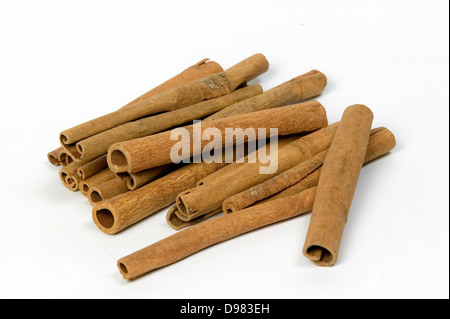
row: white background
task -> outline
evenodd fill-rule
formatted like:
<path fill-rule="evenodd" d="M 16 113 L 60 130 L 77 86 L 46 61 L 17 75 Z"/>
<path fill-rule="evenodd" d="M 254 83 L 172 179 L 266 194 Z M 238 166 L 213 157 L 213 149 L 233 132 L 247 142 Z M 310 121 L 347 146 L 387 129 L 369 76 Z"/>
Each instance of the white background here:
<path fill-rule="evenodd" d="M 449 100 L 448 1 L 63 1 L 0 1 L 0 262 L 0 297 L 5 298 L 449 298 L 449 184 L 448 173 Z M 338 262 L 334 268 L 319 268 L 301 254 L 310 214 L 261 229 L 207 249 L 175 264 L 153 272 L 133 282 L 123 280 L 116 266 L 117 259 L 175 233 L 165 222 L 165 210 L 114 236 L 107 235 L 98 230 L 91 218 L 91 206 L 81 194 L 67 191 L 58 180 L 58 169 L 47 163 L 46 154 L 58 146 L 58 133 L 63 130 L 116 109 L 203 58 L 215 60 L 226 68 L 257 52 L 264 53 L 270 63 L 270 70 L 255 81 L 267 89 L 315 68 L 328 75 L 328 86 L 318 100 L 326 107 L 330 123 L 339 120 L 346 106 L 358 103 L 367 104 L 375 114 L 373 126 L 387 126 L 397 137 L 397 146 L 393 152 L 363 168 L 345 231 Z"/>

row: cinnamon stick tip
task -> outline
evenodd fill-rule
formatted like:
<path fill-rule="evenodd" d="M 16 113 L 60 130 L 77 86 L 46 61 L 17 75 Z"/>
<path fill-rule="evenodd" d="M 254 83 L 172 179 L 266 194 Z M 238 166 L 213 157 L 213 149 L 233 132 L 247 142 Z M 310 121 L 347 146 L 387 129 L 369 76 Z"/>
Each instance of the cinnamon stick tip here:
<path fill-rule="evenodd" d="M 95 203 L 93 209 L 92 213 L 92 217 L 94 222 L 101 231 L 111 235 L 116 233 L 115 224 L 115 220 L 114 211 L 106 206 L 103 201 L 98 203 Z"/>
<path fill-rule="evenodd" d="M 112 145 L 108 151 L 107 158 L 107 162 L 109 167 L 112 171 L 116 173 L 120 173 L 127 172 L 129 168 L 129 159 L 126 153 L 117 145 Z"/>
<path fill-rule="evenodd" d="M 304 256 L 308 258 L 316 264 L 316 265 L 325 267 L 329 267 L 333 266 L 336 262 L 337 258 L 335 254 L 331 251 L 321 245 L 315 244 L 311 244 L 307 246 L 306 245 L 303 252 Z"/>

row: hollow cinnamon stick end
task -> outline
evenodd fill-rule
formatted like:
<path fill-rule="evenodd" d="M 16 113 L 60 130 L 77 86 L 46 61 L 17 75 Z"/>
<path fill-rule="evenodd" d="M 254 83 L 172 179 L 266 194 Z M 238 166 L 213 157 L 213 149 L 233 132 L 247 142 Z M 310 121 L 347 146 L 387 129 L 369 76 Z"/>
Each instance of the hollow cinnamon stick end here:
<path fill-rule="evenodd" d="M 305 246 L 303 252 L 304 256 L 308 258 L 316 264 L 316 265 L 324 267 L 330 267 L 334 266 L 337 260 L 337 253 L 332 249 L 328 249 L 323 246 L 325 245 L 315 244 L 311 243 L 311 244 Z"/>
<path fill-rule="evenodd" d="M 92 214 L 92 218 L 94 222 L 101 231 L 107 234 L 112 235 L 116 234 L 121 230 L 117 224 L 113 209 L 110 208 L 106 205 L 104 205 L 104 201 L 98 203 L 94 203 Z"/>
<path fill-rule="evenodd" d="M 107 156 L 107 162 L 109 167 L 113 172 L 118 173 L 122 173 L 129 172 L 130 164 L 130 159 L 126 151 L 122 150 L 119 143 L 115 144 L 113 144 L 109 149 Z"/>

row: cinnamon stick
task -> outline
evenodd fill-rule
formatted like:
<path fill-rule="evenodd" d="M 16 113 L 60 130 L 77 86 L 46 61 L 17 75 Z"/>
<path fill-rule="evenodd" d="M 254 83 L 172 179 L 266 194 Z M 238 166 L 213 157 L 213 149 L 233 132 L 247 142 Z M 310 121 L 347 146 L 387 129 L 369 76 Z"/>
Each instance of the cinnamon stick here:
<path fill-rule="evenodd" d="M 137 98 L 125 105 L 124 107 L 135 104 L 139 102 L 164 92 L 177 86 L 185 84 L 212 74 L 223 71 L 223 68 L 216 62 L 208 59 L 204 59 L 184 70 L 180 73 L 166 81 L 158 86 L 143 94 Z"/>
<path fill-rule="evenodd" d="M 184 84 L 163 92 L 157 95 L 87 122 L 86 122 L 60 133 L 60 144 L 71 152 L 77 161 L 81 157 L 75 146 L 75 143 L 94 135 L 128 122 L 136 120 L 153 114 L 175 110 L 209 99 L 230 93 L 237 89 L 240 85 L 255 78 L 268 70 L 268 63 L 265 57 L 261 54 L 255 54 L 232 67 L 222 72 L 216 73 L 194 81 Z"/>
<path fill-rule="evenodd" d="M 319 71 L 315 70 L 310 71 L 310 72 L 303 74 L 266 91 L 260 95 L 254 97 L 231 105 L 216 113 L 215 113 L 206 119 L 211 120 L 264 110 L 295 103 L 311 98 L 315 97 L 322 93 L 327 83 L 327 79 L 325 75 Z"/>
<path fill-rule="evenodd" d="M 353 105 L 346 108 L 344 112 L 340 123 L 323 164 L 317 188 L 317 192 L 312 213 L 310 224 L 306 238 L 303 253 L 317 265 L 322 266 L 333 266 L 337 261 L 340 244 L 348 214 L 366 153 L 373 117 L 371 110 L 363 105 Z"/>
<path fill-rule="evenodd" d="M 176 205 L 173 205 L 168 211 L 166 215 L 166 220 L 167 222 L 173 229 L 178 230 L 188 227 L 207 219 L 213 216 L 222 211 L 221 209 L 218 209 L 209 213 L 189 221 L 184 221 L 181 217 L 180 219 L 180 214 Z"/>
<path fill-rule="evenodd" d="M 108 168 L 106 168 L 92 176 L 80 182 L 79 187 L 81 193 L 86 196 L 88 195 L 89 191 L 92 187 L 96 186 L 111 180 L 115 178 L 117 176 Z"/>
<path fill-rule="evenodd" d="M 52 151 L 47 154 L 47 157 L 50 163 L 55 166 L 59 166 L 61 165 L 61 161 L 59 159 L 59 155 L 63 150 L 63 148 L 61 147 L 58 148 Z"/>
<path fill-rule="evenodd" d="M 222 204 L 222 211 L 227 214 L 238 211 L 250 206 L 254 203 L 277 193 L 301 180 L 321 166 L 326 155 L 327 151 L 323 151 L 309 159 L 277 175 L 272 178 L 252 187 L 249 188 L 224 200 Z"/>
<path fill-rule="evenodd" d="M 247 163 L 237 166 L 232 170 L 226 174 L 219 176 L 205 184 L 186 191 L 180 194 L 177 198 L 176 203 L 180 212 L 192 219 L 222 207 L 223 201 L 231 196 L 269 179 L 289 169 L 307 159 L 327 149 L 330 145 L 339 123 L 336 123 L 331 125 L 296 140 L 283 147 L 278 150 L 278 170 L 272 174 L 260 174 L 260 168 L 261 164 Z"/>
<path fill-rule="evenodd" d="M 210 246 L 230 239 L 251 231 L 307 212 L 311 210 L 314 202 L 314 197 L 316 189 L 312 188 L 302 193 L 245 209 L 232 214 L 221 216 L 204 222 L 178 232 L 164 239 L 122 258 L 118 260 L 117 265 L 124 279 L 134 279 L 155 269 L 170 265 Z"/>
<path fill-rule="evenodd" d="M 121 173 L 116 174 L 126 180 L 129 191 L 135 190 L 162 176 L 165 174 L 170 172 L 180 167 L 180 165 L 170 164 L 160 166 L 136 173 L 127 173 L 129 172 Z"/>
<path fill-rule="evenodd" d="M 93 205 L 98 202 L 109 199 L 129 191 L 126 179 L 119 177 L 115 177 L 115 178 L 95 186 L 91 187 L 88 192 L 87 197 L 91 204 Z"/>
<path fill-rule="evenodd" d="M 227 199 L 223 203 L 222 208 L 225 213 L 229 213 L 241 210 L 254 204 L 264 203 L 266 199 L 271 200 L 288 196 L 299 193 L 309 188 L 317 187 L 321 169 L 321 164 L 305 176 L 302 173 L 302 167 L 313 167 L 316 156 L 299 164 L 267 181 L 250 188 Z M 369 140 L 364 163 L 366 163 L 387 153 L 395 147 L 395 137 L 387 128 L 382 127 L 373 129 L 372 128 Z M 319 154 L 323 159 L 327 150 Z M 304 172 L 309 172 L 307 168 Z"/>
<path fill-rule="evenodd" d="M 80 175 L 83 180 L 85 180 L 94 175 L 98 173 L 104 169 L 108 167 L 106 158 L 106 154 L 81 166 L 77 169 L 77 173 Z"/>
<path fill-rule="evenodd" d="M 229 105 L 249 98 L 262 93 L 262 86 L 255 84 L 235 91 L 231 93 L 212 99 L 200 102 L 175 111 L 167 112 L 123 124 L 80 141 L 76 145 L 79 154 L 79 158 L 85 160 L 93 159 L 107 153 L 108 149 L 112 144 L 120 142 L 148 136 L 165 130 L 174 127 L 199 119 L 218 111 Z"/>
<path fill-rule="evenodd" d="M 82 179 L 82 178 L 78 173 L 78 168 L 82 166 L 83 165 L 88 164 L 85 162 L 73 162 L 61 168 L 59 172 L 59 176 L 61 181 L 65 187 L 72 191 L 78 191 L 79 189 L 79 183 Z"/>
<path fill-rule="evenodd" d="M 319 102 L 315 101 L 309 103 L 303 103 L 229 117 L 221 119 L 201 123 L 201 131 L 198 133 L 201 137 L 205 131 L 209 129 L 214 129 L 218 131 L 222 138 L 221 145 L 232 145 L 240 142 L 232 136 L 230 137 L 225 134 L 225 129 L 229 130 L 239 128 L 243 130 L 250 128 L 266 129 L 265 136 L 258 136 L 259 140 L 263 137 L 268 137 L 270 133 L 269 129 L 274 128 L 278 128 L 278 135 L 288 135 L 303 132 L 317 130 L 327 125 L 327 118 L 325 109 Z M 108 164 L 111 169 L 116 172 L 137 172 L 154 167 L 171 163 L 171 151 L 172 147 L 182 142 L 171 140 L 172 131 L 167 131 L 161 133 L 142 138 L 124 142 L 113 144 L 108 151 Z M 203 139 L 199 141 L 200 147 L 197 151 L 193 151 L 193 135 L 194 125 L 184 127 L 185 131 L 189 132 L 189 144 L 185 147 L 190 150 L 186 158 L 192 157 L 200 154 L 205 145 L 212 142 Z M 247 141 L 254 141 L 256 136 L 248 137 Z M 149 154 L 149 156 L 142 156 L 142 154 Z"/>
<path fill-rule="evenodd" d="M 182 167 L 136 190 L 128 192 L 98 203 L 94 205 L 93 212 L 93 220 L 100 230 L 108 234 L 115 234 L 149 216 L 174 203 L 177 195 L 187 189 L 194 187 L 199 180 L 224 166 L 226 164 L 217 162 L 207 163 L 204 162 L 200 163 L 192 163 Z"/>

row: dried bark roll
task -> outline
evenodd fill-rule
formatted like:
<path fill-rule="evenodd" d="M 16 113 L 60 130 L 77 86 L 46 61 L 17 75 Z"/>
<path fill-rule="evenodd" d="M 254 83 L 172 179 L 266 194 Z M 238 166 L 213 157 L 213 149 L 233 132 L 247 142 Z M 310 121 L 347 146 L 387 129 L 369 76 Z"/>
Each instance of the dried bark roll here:
<path fill-rule="evenodd" d="M 85 180 L 94 175 L 98 173 L 104 169 L 108 167 L 106 157 L 106 155 L 104 155 L 100 157 L 87 163 L 82 166 L 79 167 L 77 171 L 83 180 Z"/>
<path fill-rule="evenodd" d="M 120 142 L 148 136 L 165 130 L 174 127 L 199 119 L 216 112 L 231 104 L 241 101 L 262 93 L 262 86 L 255 84 L 235 91 L 229 94 L 197 103 L 171 112 L 167 112 L 130 122 L 121 125 L 92 136 L 83 140 L 79 141 L 76 145 L 79 155 L 82 160 L 90 160 L 107 153 L 108 149 L 112 144 Z"/>
<path fill-rule="evenodd" d="M 87 197 L 91 204 L 95 205 L 94 204 L 101 201 L 112 198 L 121 194 L 125 193 L 129 191 L 126 179 L 120 177 L 116 177 L 108 181 L 95 186 L 91 187 L 88 192 Z"/>
<path fill-rule="evenodd" d="M 224 163 L 202 163 L 194 163 L 187 165 L 152 182 L 136 190 L 128 192 L 96 204 L 93 210 L 93 220 L 101 231 L 110 234 L 114 234 L 128 227 L 170 205 L 174 203 L 177 195 L 187 189 L 194 187 L 199 180 L 224 166 Z"/>
<path fill-rule="evenodd" d="M 166 266 L 181 260 L 193 254 L 217 243 L 225 241 L 251 231 L 307 212 L 311 210 L 314 203 L 315 187 L 302 193 L 278 200 L 259 205 L 231 214 L 212 219 L 183 230 L 177 233 L 118 260 L 117 265 L 124 279 L 134 279 L 152 270 Z"/>
<path fill-rule="evenodd" d="M 63 147 L 76 154 L 78 153 L 74 144 L 82 140 L 125 123 L 136 120 L 154 114 L 163 112 L 172 111 L 209 99 L 221 96 L 232 92 L 237 89 L 240 85 L 255 78 L 268 70 L 268 63 L 265 57 L 261 54 L 255 54 L 232 67 L 222 72 L 216 73 L 200 79 L 181 85 L 152 97 L 100 117 L 81 124 L 60 133 L 60 141 Z M 78 155 L 74 155 L 76 159 L 80 157 L 79 153 Z"/>
<path fill-rule="evenodd" d="M 341 121 L 323 164 L 318 184 L 316 197 L 309 227 L 303 251 L 304 255 L 320 266 L 333 266 L 337 261 L 340 244 L 347 218 L 367 149 L 373 119 L 373 115 L 370 109 L 363 105 L 353 105 L 346 108 L 343 114 Z"/>
<path fill-rule="evenodd" d="M 205 184 L 186 191 L 178 195 L 176 203 L 180 212 L 192 219 L 208 213 L 221 207 L 224 200 L 238 193 L 267 180 L 327 149 L 330 145 L 339 123 L 331 125 L 296 140 L 283 147 L 278 150 L 278 170 L 272 174 L 260 174 L 260 164 L 247 163 L 237 166 L 226 174 L 219 176 Z"/>
<path fill-rule="evenodd" d="M 292 105 L 246 114 L 239 115 L 201 123 L 201 129 L 198 135 L 202 136 L 205 131 L 209 129 L 217 130 L 221 135 L 221 149 L 225 145 L 231 145 L 239 143 L 234 136 L 229 137 L 225 134 L 225 130 L 240 128 L 244 131 L 249 128 L 252 129 L 265 129 L 266 139 L 270 133 L 270 128 L 278 128 L 278 135 L 288 135 L 302 132 L 313 131 L 327 126 L 327 118 L 325 109 L 319 102 L 315 101 L 314 103 Z M 171 150 L 173 146 L 182 142 L 171 140 L 172 131 L 167 131 L 161 133 L 138 139 L 123 142 L 112 145 L 108 152 L 108 164 L 111 169 L 116 172 L 138 172 L 147 169 L 171 163 Z M 184 127 L 189 133 L 186 149 L 191 149 L 186 158 L 199 155 L 205 145 L 212 142 L 202 139 L 199 141 L 200 147 L 195 153 L 193 149 L 193 125 Z M 248 137 L 247 141 L 254 141 L 256 136 Z M 263 135 L 256 138 L 261 139 Z"/>
<path fill-rule="evenodd" d="M 114 173 L 108 168 L 106 168 L 101 171 L 90 177 L 85 180 L 82 180 L 79 185 L 80 192 L 84 195 L 87 196 L 91 188 L 111 180 L 115 178 L 116 177 Z"/>
<path fill-rule="evenodd" d="M 284 197 L 299 193 L 307 189 L 317 186 L 321 169 L 321 165 L 315 169 L 305 177 L 301 178 L 302 174 L 298 174 L 297 170 L 301 170 L 301 165 L 308 165 L 312 158 L 299 164 L 291 169 L 284 172 L 269 180 L 233 196 L 227 199 L 223 203 L 223 212 L 228 213 L 237 211 L 255 204 L 259 204 L 266 201 Z M 369 141 L 364 162 L 364 164 L 387 153 L 395 147 L 395 137 L 387 128 L 382 127 L 371 130 Z M 251 190 L 256 188 L 256 192 Z"/>
<path fill-rule="evenodd" d="M 179 165 L 170 164 L 156 167 L 143 171 L 136 173 L 118 173 L 117 175 L 127 181 L 128 188 L 130 191 L 135 190 L 162 176 L 176 169 L 182 167 Z"/>
<path fill-rule="evenodd" d="M 61 161 L 59 159 L 59 155 L 63 150 L 63 148 L 61 147 L 58 148 L 52 151 L 47 154 L 47 157 L 50 163 L 55 166 L 59 166 L 61 165 Z"/>
<path fill-rule="evenodd" d="M 249 188 L 237 194 L 230 197 L 223 201 L 222 208 L 223 212 L 227 214 L 238 211 L 250 206 L 254 203 L 281 191 L 286 188 L 296 183 L 304 178 L 322 165 L 324 159 L 327 151 L 324 151 L 303 162 L 264 182 Z"/>
<path fill-rule="evenodd" d="M 206 119 L 211 120 L 264 110 L 295 103 L 311 98 L 315 97 L 322 93 L 327 83 L 327 79 L 325 75 L 319 71 L 313 70 L 309 72 L 292 79 L 264 92 L 262 94 L 238 103 L 233 104 L 210 116 Z"/>

